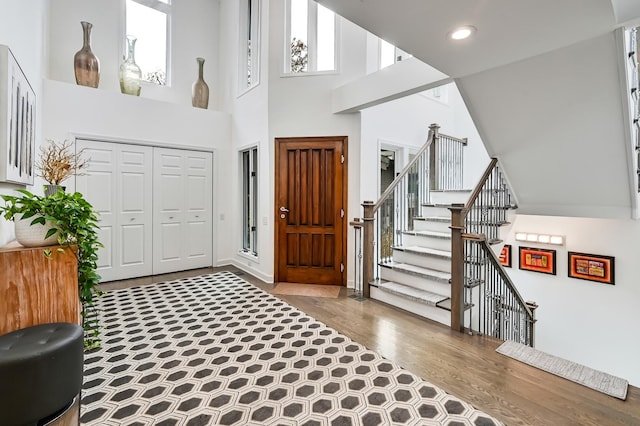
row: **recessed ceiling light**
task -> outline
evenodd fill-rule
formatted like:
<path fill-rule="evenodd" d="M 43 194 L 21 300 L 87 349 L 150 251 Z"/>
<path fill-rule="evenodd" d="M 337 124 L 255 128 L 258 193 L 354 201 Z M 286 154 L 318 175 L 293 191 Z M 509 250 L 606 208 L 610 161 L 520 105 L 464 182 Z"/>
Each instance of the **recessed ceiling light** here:
<path fill-rule="evenodd" d="M 463 26 L 458 28 L 457 28 L 450 33 L 450 38 L 454 40 L 460 40 L 465 39 L 472 35 L 476 30 L 476 28 L 472 26 Z"/>

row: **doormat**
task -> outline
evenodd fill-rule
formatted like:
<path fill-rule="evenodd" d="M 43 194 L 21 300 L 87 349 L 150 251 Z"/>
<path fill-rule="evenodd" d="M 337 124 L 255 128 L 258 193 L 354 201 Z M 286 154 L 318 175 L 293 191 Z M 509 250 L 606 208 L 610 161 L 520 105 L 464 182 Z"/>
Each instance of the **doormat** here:
<path fill-rule="evenodd" d="M 313 297 L 338 298 L 341 286 L 331 285 L 303 284 L 282 282 L 276 285 L 272 291 L 272 294 L 306 296 Z"/>
<path fill-rule="evenodd" d="M 625 400 L 627 395 L 628 381 L 624 379 L 560 358 L 519 343 L 511 341 L 506 341 L 496 349 L 497 352 L 540 369 L 572 381 L 595 390 L 620 399 Z"/>

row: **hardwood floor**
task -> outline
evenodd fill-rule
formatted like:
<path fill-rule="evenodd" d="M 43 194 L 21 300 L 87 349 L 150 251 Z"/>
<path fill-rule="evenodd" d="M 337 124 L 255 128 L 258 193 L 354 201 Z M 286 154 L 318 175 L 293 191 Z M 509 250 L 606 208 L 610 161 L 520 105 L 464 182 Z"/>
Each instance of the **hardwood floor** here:
<path fill-rule="evenodd" d="M 495 350 L 502 342 L 489 338 L 457 333 L 441 325 L 373 300 L 358 301 L 348 297 L 351 291 L 343 288 L 338 299 L 280 295 L 276 296 L 369 348 L 390 359 L 448 392 L 459 397 L 509 425 L 640 425 L 640 389 L 630 386 L 626 402 L 619 400 L 542 371 L 499 354 Z M 159 276 L 108 283 L 101 287 L 106 290 L 149 284 L 156 282 L 224 270 L 240 273 L 241 277 L 268 292 L 274 287 L 232 267 L 203 269 Z"/>

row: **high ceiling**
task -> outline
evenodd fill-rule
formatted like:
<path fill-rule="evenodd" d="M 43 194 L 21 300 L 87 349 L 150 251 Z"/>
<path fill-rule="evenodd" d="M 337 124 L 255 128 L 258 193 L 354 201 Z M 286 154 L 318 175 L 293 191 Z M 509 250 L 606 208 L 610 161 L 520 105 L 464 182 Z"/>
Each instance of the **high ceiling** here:
<path fill-rule="evenodd" d="M 640 0 L 392 0 L 317 0 L 322 4 L 344 17 L 386 40 L 394 44 L 451 77 L 458 78 L 541 54 L 610 32 L 618 25 L 617 19 L 640 16 Z M 446 36 L 452 29 L 463 25 L 472 25 L 478 29 L 472 38 L 462 41 L 452 41 Z"/>

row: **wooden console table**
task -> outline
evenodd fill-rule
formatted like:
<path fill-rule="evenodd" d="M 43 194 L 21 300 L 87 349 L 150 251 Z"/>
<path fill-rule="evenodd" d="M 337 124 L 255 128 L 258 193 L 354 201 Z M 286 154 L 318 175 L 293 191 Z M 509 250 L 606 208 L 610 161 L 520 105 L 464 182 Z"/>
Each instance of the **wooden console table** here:
<path fill-rule="evenodd" d="M 56 322 L 68 322 L 80 324 L 80 311 L 77 274 L 77 261 L 75 255 L 68 249 L 58 253 L 59 246 L 28 248 L 14 242 L 0 249 L 0 335 L 19 329 L 34 325 Z M 51 249 L 51 257 L 45 257 L 44 249 Z"/>

